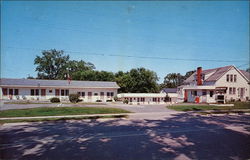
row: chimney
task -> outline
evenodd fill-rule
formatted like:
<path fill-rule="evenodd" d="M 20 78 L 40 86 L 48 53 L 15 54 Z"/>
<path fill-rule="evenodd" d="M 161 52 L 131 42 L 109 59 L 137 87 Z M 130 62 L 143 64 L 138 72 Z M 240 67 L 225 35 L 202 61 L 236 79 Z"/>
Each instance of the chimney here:
<path fill-rule="evenodd" d="M 197 85 L 202 85 L 202 67 L 198 67 L 197 70 L 197 80 L 196 78 L 197 82 Z"/>

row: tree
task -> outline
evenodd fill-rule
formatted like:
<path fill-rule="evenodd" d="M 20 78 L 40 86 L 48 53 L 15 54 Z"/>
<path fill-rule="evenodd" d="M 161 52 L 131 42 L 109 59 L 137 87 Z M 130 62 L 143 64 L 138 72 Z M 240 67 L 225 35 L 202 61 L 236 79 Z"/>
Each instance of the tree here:
<path fill-rule="evenodd" d="M 250 74 L 250 67 L 246 69 L 246 72 L 249 72 Z"/>
<path fill-rule="evenodd" d="M 93 63 L 83 61 L 83 60 L 78 61 L 74 60 L 70 60 L 70 59 L 69 55 L 64 55 L 64 51 L 58 51 L 54 49 L 51 50 L 43 51 L 41 57 L 37 55 L 34 61 L 34 64 L 37 65 L 36 70 L 37 72 L 38 70 L 38 74 L 37 78 L 40 79 L 67 79 L 67 75 L 72 73 L 75 77 L 71 78 L 74 80 L 81 80 L 80 76 L 80 72 L 88 71 L 92 71 L 95 67 Z M 88 72 L 87 74 L 92 74 Z"/>
<path fill-rule="evenodd" d="M 37 65 L 36 70 L 37 72 L 38 70 L 38 74 L 37 78 L 40 79 L 61 79 L 65 76 L 63 74 L 65 73 L 67 62 L 68 64 L 69 59 L 69 55 L 64 55 L 64 51 L 58 51 L 54 49 L 50 49 L 52 50 L 46 50 L 42 52 L 42 57 L 38 56 L 37 55 L 34 61 L 34 64 Z"/>
<path fill-rule="evenodd" d="M 160 83 L 160 89 L 167 88 L 174 88 L 178 87 L 178 86 L 183 84 L 184 80 L 191 76 L 192 74 L 196 72 L 196 70 L 194 70 L 186 72 L 185 76 L 184 76 L 179 73 L 170 73 L 166 76 L 164 77 L 164 81 L 161 85 Z"/>
<path fill-rule="evenodd" d="M 194 73 L 197 71 L 195 70 L 190 71 L 186 72 L 185 77 L 184 75 L 184 80 L 188 78 Z"/>
<path fill-rule="evenodd" d="M 159 90 L 158 83 L 157 85 L 158 78 L 156 73 L 152 71 L 148 70 L 144 68 L 138 68 L 136 69 L 132 69 L 128 72 L 124 73 L 120 71 L 119 72 L 115 74 L 116 78 L 115 77 L 116 81 L 121 88 L 120 88 L 119 92 L 122 92 L 143 93 L 158 92 Z"/>
<path fill-rule="evenodd" d="M 164 77 L 164 79 L 163 86 L 167 88 L 175 88 L 183 83 L 184 79 L 184 77 L 179 73 L 169 73 L 168 75 Z"/>

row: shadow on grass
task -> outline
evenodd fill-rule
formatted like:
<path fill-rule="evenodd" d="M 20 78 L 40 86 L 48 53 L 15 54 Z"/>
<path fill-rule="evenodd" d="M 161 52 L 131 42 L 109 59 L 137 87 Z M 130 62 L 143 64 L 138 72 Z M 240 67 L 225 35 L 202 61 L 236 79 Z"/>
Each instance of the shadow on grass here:
<path fill-rule="evenodd" d="M 105 120 L 99 121 L 95 119 L 82 121 L 80 120 L 63 121 L 54 123 L 50 122 L 38 123 L 30 123 L 12 126 L 10 125 L 2 126 L 0 130 L 0 159 L 59 159 L 108 160 L 114 159 L 117 160 L 140 160 L 185 159 L 246 159 L 250 158 L 249 146 L 250 142 L 250 133 L 249 128 L 250 120 L 250 116 L 226 116 L 212 117 L 193 115 L 186 113 L 181 113 L 169 118 L 165 118 L 160 120 Z"/>

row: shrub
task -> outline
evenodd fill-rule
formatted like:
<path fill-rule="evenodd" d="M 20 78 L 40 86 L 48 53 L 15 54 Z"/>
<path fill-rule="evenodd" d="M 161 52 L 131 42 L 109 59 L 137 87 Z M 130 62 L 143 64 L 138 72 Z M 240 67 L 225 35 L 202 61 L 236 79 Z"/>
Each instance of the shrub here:
<path fill-rule="evenodd" d="M 79 96 L 78 94 L 70 94 L 69 97 L 69 101 L 72 103 L 76 103 L 80 101 Z"/>
<path fill-rule="evenodd" d="M 53 103 L 59 103 L 60 101 L 60 99 L 56 97 L 54 97 L 50 99 L 50 102 Z"/>
<path fill-rule="evenodd" d="M 106 102 L 112 102 L 112 100 L 106 100 Z"/>
<path fill-rule="evenodd" d="M 116 96 L 114 96 L 114 101 L 118 101 L 118 97 Z"/>
<path fill-rule="evenodd" d="M 96 102 L 102 102 L 102 100 L 96 100 Z"/>
<path fill-rule="evenodd" d="M 123 102 L 124 104 L 128 104 L 128 100 L 126 98 Z"/>

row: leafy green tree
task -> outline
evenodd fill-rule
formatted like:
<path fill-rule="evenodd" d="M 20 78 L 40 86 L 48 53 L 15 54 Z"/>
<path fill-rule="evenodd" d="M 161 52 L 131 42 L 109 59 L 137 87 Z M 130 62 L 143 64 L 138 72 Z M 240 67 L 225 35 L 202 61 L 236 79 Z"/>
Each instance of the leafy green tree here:
<path fill-rule="evenodd" d="M 163 86 L 167 88 L 175 88 L 180 85 L 181 85 L 184 80 L 184 77 L 179 73 L 169 73 L 168 75 L 164 77 L 164 79 Z"/>
<path fill-rule="evenodd" d="M 40 79 L 67 79 L 67 75 L 70 74 L 74 74 L 75 78 L 72 79 L 76 80 L 80 80 L 79 76 L 79 72 L 87 71 L 91 71 L 96 68 L 95 67 L 93 63 L 83 61 L 83 60 L 78 61 L 74 60 L 70 60 L 70 59 L 69 55 L 64 55 L 64 51 L 58 51 L 54 49 L 50 49 L 52 50 L 47 50 L 42 52 L 42 56 L 36 56 L 35 61 L 34 59 L 34 64 L 37 65 L 36 70 L 37 72 L 38 70 L 38 74 L 37 78 Z M 88 72 L 86 76 L 91 76 L 88 74 L 94 74 Z"/>
<path fill-rule="evenodd" d="M 34 64 L 37 65 L 36 70 L 37 72 L 38 70 L 38 74 L 37 78 L 40 79 L 61 79 L 65 76 L 61 74 L 64 73 L 66 69 L 66 64 L 68 63 L 69 59 L 69 55 L 64 55 L 64 51 L 58 51 L 54 49 L 50 49 L 52 50 L 46 50 L 42 52 L 42 56 L 36 56 L 35 61 L 34 59 Z"/>
<path fill-rule="evenodd" d="M 191 76 L 192 74 L 196 72 L 196 70 L 194 70 L 186 72 L 186 74 L 184 76 L 179 73 L 170 73 L 166 76 L 164 77 L 164 81 L 161 85 L 160 83 L 160 87 L 161 89 L 166 88 L 175 88 L 183 84 L 184 80 Z"/>
<path fill-rule="evenodd" d="M 116 81 L 121 88 L 120 88 L 119 92 L 126 92 L 137 93 L 141 93 L 158 92 L 159 90 L 158 83 L 157 85 L 158 78 L 156 73 L 152 71 L 148 70 L 144 68 L 139 68 L 135 69 L 132 69 L 128 72 L 124 73 L 120 71 L 114 75 L 116 75 Z"/>

